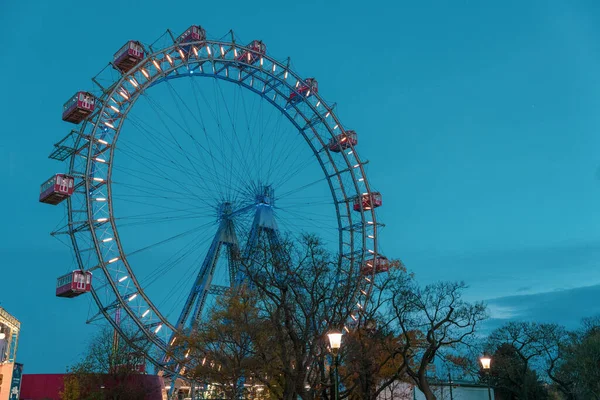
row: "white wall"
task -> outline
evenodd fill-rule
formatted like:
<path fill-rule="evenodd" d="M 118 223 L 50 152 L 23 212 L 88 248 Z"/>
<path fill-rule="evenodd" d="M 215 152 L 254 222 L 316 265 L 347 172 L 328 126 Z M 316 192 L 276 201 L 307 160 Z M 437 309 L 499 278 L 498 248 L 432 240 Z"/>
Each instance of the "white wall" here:
<path fill-rule="evenodd" d="M 481 388 L 477 387 L 453 387 L 452 392 L 452 400 L 488 400 L 488 389 L 485 387 Z M 433 387 L 433 391 L 438 400 L 451 400 L 450 389 L 448 386 L 441 386 L 439 387 Z M 425 400 L 425 396 L 420 390 L 416 389 L 414 399 L 417 400 Z M 492 399 L 494 398 L 493 388 L 491 391 Z"/>
<path fill-rule="evenodd" d="M 425 397 L 421 391 L 416 388 L 413 391 L 413 386 L 407 383 L 399 382 L 391 385 L 379 394 L 378 400 L 425 400 Z M 453 387 L 452 392 L 452 400 L 488 400 L 488 390 L 485 386 L 481 388 L 477 387 Z M 448 386 L 434 386 L 432 389 L 438 400 L 451 400 L 450 391 Z M 493 400 L 494 398 L 493 389 L 491 389 L 491 394 Z"/>

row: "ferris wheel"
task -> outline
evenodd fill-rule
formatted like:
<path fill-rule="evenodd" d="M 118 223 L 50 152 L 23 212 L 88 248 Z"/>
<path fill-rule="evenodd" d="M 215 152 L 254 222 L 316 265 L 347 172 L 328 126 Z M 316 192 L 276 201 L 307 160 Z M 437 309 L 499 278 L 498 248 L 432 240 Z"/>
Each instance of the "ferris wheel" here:
<path fill-rule="evenodd" d="M 235 285 L 239 259 L 248 256 L 261 240 L 276 244 L 284 237 L 296 238 L 305 233 L 317 233 L 336 259 L 346 278 L 358 280 L 355 317 L 368 299 L 375 274 L 388 269 L 389 263 L 378 251 L 378 222 L 375 209 L 382 205 L 381 194 L 371 190 L 363 162 L 357 152 L 359 134 L 344 127 L 335 113 L 335 106 L 322 99 L 316 78 L 303 78 L 291 69 L 289 59 L 283 62 L 268 55 L 265 43 L 258 40 L 238 43 L 233 33 L 225 39 L 209 40 L 201 26 L 192 26 L 178 37 L 169 31 L 151 45 L 129 40 L 113 57 L 111 62 L 93 79 L 94 90 L 78 92 L 64 104 L 62 119 L 77 126 L 56 145 L 49 158 L 65 162 L 65 171 L 53 176 L 42 185 L 39 201 L 50 204 L 67 204 L 67 221 L 52 235 L 70 237 L 78 269 L 58 278 L 56 296 L 73 297 L 89 292 L 99 309 L 87 322 L 106 319 L 129 344 L 163 372 L 181 374 L 177 361 L 165 356 L 176 346 L 180 334 L 201 324 L 208 305 Z"/>

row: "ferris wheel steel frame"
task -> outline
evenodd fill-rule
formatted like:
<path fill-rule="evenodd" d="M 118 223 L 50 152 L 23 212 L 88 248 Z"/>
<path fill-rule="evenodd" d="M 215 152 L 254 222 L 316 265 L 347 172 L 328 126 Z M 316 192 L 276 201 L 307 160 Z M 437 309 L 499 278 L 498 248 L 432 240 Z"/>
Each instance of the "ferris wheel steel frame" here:
<path fill-rule="evenodd" d="M 361 265 L 366 259 L 378 257 L 378 223 L 375 208 L 365 209 L 362 204 L 360 212 L 353 211 L 353 202 L 356 197 L 372 193 L 365 173 L 364 166 L 353 145 L 335 154 L 328 147 L 329 141 L 345 131 L 334 111 L 335 105 L 329 106 L 318 93 L 302 94 L 296 89 L 304 80 L 290 68 L 289 59 L 285 63 L 236 43 L 232 32 L 232 41 L 208 40 L 186 43 L 189 51 L 183 52 L 178 42 L 155 51 L 153 47 L 138 64 L 109 85 L 102 85 L 97 75 L 93 80 L 98 89 L 97 102 L 100 106 L 80 125 L 73 138 L 74 142 L 68 170 L 77 179 L 74 194 L 67 202 L 68 225 L 52 234 L 69 234 L 80 270 L 102 270 L 105 280 L 103 285 L 93 287 L 91 293 L 100 310 L 88 322 L 104 317 L 134 349 L 144 352 L 148 361 L 167 373 L 178 375 L 177 360 L 168 363 L 161 357 L 173 347 L 180 329 L 171 323 L 149 299 L 129 263 L 121 242 L 113 213 L 111 180 L 114 154 L 121 129 L 131 109 L 148 88 L 165 81 L 178 78 L 210 77 L 234 83 L 258 95 L 280 111 L 298 129 L 317 159 L 329 186 L 337 215 L 339 235 L 339 258 L 350 265 L 347 278 L 362 279 L 355 295 L 358 310 L 364 307 L 372 289 L 372 278 L 360 274 Z M 126 332 L 122 325 L 123 312 L 118 322 L 111 311 L 117 309 L 124 310 L 135 330 Z M 251 54 L 257 58 L 256 64 L 238 60 L 237 54 Z M 295 93 L 301 101 L 289 102 L 290 93 Z M 107 293 L 107 301 L 101 294 L 102 290 Z"/>

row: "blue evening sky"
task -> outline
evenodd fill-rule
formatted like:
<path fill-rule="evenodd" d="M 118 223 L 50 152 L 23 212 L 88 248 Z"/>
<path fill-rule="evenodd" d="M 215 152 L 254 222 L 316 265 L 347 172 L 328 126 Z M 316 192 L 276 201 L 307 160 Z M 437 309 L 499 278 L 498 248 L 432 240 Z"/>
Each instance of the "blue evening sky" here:
<path fill-rule="evenodd" d="M 291 56 L 296 72 L 318 78 L 321 96 L 338 104 L 338 114 L 346 127 L 360 133 L 360 156 L 369 159 L 368 172 L 373 186 L 385 195 L 379 218 L 387 224 L 381 235 L 382 250 L 389 256 L 401 258 L 423 283 L 439 280 L 466 280 L 469 300 L 489 300 L 494 319 L 521 317 L 575 325 L 580 317 L 599 312 L 600 276 L 600 182 L 596 173 L 600 164 L 600 40 L 600 3 L 594 1 L 533 0 L 529 1 L 355 1 L 169 2 L 149 0 L 143 2 L 9 1 L 0 1 L 0 135 L 0 169 L 5 183 L 0 202 L 4 215 L 0 239 L 0 305 L 21 320 L 23 329 L 18 357 L 27 372 L 61 372 L 78 357 L 94 328 L 84 324 L 91 306 L 85 296 L 71 301 L 54 297 L 55 278 L 73 265 L 70 249 L 49 235 L 63 215 L 63 208 L 38 204 L 39 185 L 61 166 L 47 157 L 53 145 L 72 128 L 60 120 L 61 105 L 75 90 L 91 88 L 91 79 L 129 38 L 150 43 L 168 28 L 179 33 L 192 24 L 201 24 L 211 37 L 222 37 L 232 28 L 244 42 L 258 37 L 266 42 L 269 54 L 281 59 Z"/>

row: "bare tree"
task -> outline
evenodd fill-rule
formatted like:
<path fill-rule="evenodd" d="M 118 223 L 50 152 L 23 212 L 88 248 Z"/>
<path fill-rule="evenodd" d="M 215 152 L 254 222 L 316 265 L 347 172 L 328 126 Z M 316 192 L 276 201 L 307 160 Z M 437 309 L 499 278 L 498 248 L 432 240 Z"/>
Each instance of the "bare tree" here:
<path fill-rule="evenodd" d="M 390 320 L 395 324 L 399 338 L 395 352 L 402 356 L 403 364 L 408 379 L 420 389 L 428 400 L 436 398 L 430 386 L 428 373 L 435 358 L 445 351 L 455 349 L 464 344 L 466 340 L 474 334 L 479 323 L 486 318 L 486 309 L 483 303 L 472 304 L 462 300 L 462 292 L 466 287 L 465 283 L 442 282 L 421 287 L 412 280 L 396 282 L 392 287 L 392 303 Z"/>
<path fill-rule="evenodd" d="M 305 236 L 299 241 L 261 242 L 242 264 L 248 296 L 252 299 L 240 305 L 235 293 L 211 316 L 209 326 L 194 338 L 200 343 L 198 354 L 204 354 L 215 372 L 195 368 L 215 380 L 219 372 L 220 378 L 231 385 L 242 377 L 263 386 L 272 397 L 280 399 L 330 399 L 334 380 L 331 355 L 326 334 L 332 329 L 341 329 L 355 319 L 356 325 L 348 328 L 340 354 L 341 364 L 342 398 L 357 399 L 374 399 L 389 386 L 402 380 L 414 383 L 431 399 L 435 397 L 429 386 L 427 375 L 435 357 L 464 343 L 485 316 L 484 304 L 469 304 L 461 299 L 464 283 L 441 283 L 421 288 L 399 262 L 393 262 L 391 271 L 374 276 L 374 287 L 369 304 L 356 309 L 356 294 L 361 288 L 356 271 L 346 274 L 348 268 L 341 268 L 338 259 L 325 251 L 319 239 L 313 236 Z"/>
<path fill-rule="evenodd" d="M 566 356 L 572 351 L 572 346 L 576 341 L 576 335 L 568 331 L 562 326 L 555 324 L 540 324 L 538 327 L 539 347 L 544 366 L 542 366 L 548 377 L 555 385 L 557 390 L 561 392 L 567 400 L 575 400 L 574 387 L 574 381 L 567 376 L 560 374 L 561 368 L 565 362 Z"/>
<path fill-rule="evenodd" d="M 304 236 L 298 241 L 284 240 L 280 243 L 264 240 L 259 241 L 250 255 L 240 262 L 248 298 L 247 307 L 240 307 L 232 297 L 215 310 L 209 320 L 211 325 L 200 329 L 198 335 L 190 337 L 190 341 L 198 343 L 198 357 L 206 357 L 205 368 L 195 368 L 196 373 L 211 374 L 206 368 L 206 363 L 212 363 L 213 368 L 221 369 L 221 378 L 230 382 L 244 378 L 261 385 L 275 398 L 286 399 L 311 399 L 318 395 L 327 397 L 332 385 L 326 333 L 332 329 L 342 329 L 355 305 L 358 279 L 348 279 L 336 258 L 325 251 L 321 241 L 313 236 Z M 196 365 L 202 365 L 201 361 L 196 358 Z"/>
<path fill-rule="evenodd" d="M 408 272 L 400 260 L 392 260 L 390 264 L 390 270 L 384 273 L 377 274 L 373 279 L 372 295 L 345 338 L 341 356 L 343 368 L 341 374 L 346 389 L 342 396 L 346 396 L 351 399 L 378 399 L 381 393 L 389 392 L 388 388 L 399 383 L 406 378 L 405 363 L 403 357 L 397 350 L 397 344 L 400 340 L 398 336 L 398 332 L 393 329 L 393 325 L 388 312 L 391 307 L 393 288 L 413 278 Z"/>
<path fill-rule="evenodd" d="M 488 338 L 486 348 L 495 355 L 491 373 L 491 378 L 498 390 L 506 392 L 523 399 L 544 397 L 542 385 L 536 371 L 544 371 L 550 379 L 559 381 L 563 384 L 563 388 L 567 390 L 567 382 L 558 378 L 556 371 L 561 362 L 562 342 L 566 337 L 566 331 L 557 325 L 520 321 L 512 321 L 493 331 Z"/>

